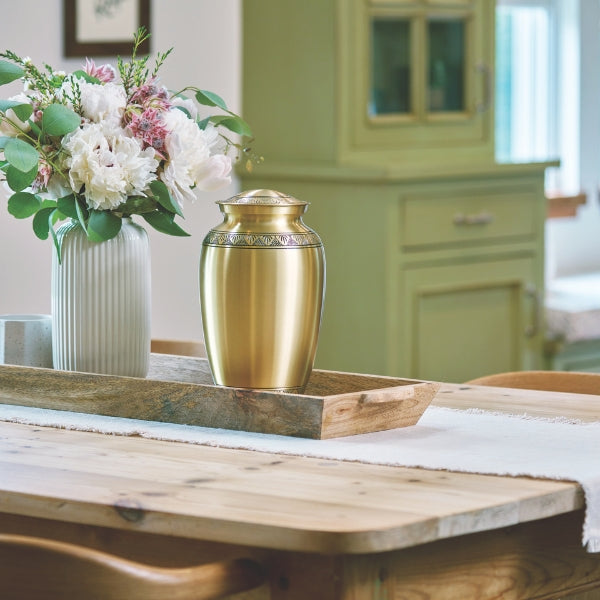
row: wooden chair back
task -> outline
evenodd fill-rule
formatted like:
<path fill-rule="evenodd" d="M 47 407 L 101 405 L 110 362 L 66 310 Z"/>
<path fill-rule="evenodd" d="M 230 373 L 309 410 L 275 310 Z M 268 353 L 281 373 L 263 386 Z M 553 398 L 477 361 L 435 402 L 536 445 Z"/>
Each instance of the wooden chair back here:
<path fill-rule="evenodd" d="M 550 391 L 600 395 L 600 373 L 571 372 L 563 371 L 519 371 L 494 374 L 477 378 L 466 383 L 476 385 Z"/>
<path fill-rule="evenodd" d="M 151 353 L 170 354 L 183 356 L 200 357 L 206 357 L 206 349 L 204 343 L 200 341 L 174 340 L 159 339 L 153 339 L 151 342 Z"/>
<path fill-rule="evenodd" d="M 143 564 L 97 550 L 60 541 L 12 534 L 0 534 L 0 599 L 5 600 L 59 600 L 71 599 L 104 600 L 210 600 L 257 587 L 265 580 L 260 565 L 248 559 L 231 560 L 184 568 L 165 568 Z"/>

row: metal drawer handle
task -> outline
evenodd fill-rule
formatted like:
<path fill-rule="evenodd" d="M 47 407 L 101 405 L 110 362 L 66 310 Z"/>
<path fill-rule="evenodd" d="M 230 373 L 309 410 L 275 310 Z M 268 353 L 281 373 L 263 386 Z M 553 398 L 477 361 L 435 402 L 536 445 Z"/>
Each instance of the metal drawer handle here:
<path fill-rule="evenodd" d="M 494 215 L 488 212 L 482 212 L 478 214 L 466 215 L 461 213 L 455 214 L 453 221 L 455 225 L 486 225 L 492 223 L 494 220 Z"/>

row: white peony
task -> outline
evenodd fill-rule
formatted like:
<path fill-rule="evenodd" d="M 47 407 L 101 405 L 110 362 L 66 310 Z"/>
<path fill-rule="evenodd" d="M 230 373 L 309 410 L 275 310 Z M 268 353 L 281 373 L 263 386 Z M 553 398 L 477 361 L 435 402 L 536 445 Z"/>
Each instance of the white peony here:
<path fill-rule="evenodd" d="M 103 85 L 95 84 L 85 82 L 80 84 L 81 94 L 81 103 L 83 116 L 97 123 L 101 121 L 111 120 L 116 123 L 120 122 L 127 100 L 125 92 L 122 86 L 112 83 L 107 83 Z"/>
<path fill-rule="evenodd" d="M 219 189 L 232 181 L 230 175 L 232 167 L 232 162 L 229 156 L 218 154 L 212 156 L 201 165 L 200 164 L 197 173 L 197 181 L 196 186 L 199 191 L 213 191 Z"/>
<path fill-rule="evenodd" d="M 70 99 L 74 98 L 73 87 L 73 80 L 76 80 L 80 93 L 82 116 L 94 122 L 110 121 L 116 124 L 120 123 L 127 101 L 126 95 L 122 86 L 114 83 L 98 84 L 89 83 L 81 78 L 66 78 L 56 95 L 59 100 Z M 72 108 L 72 104 L 68 100 L 67 104 Z"/>
<path fill-rule="evenodd" d="M 231 161 L 229 157 L 221 154 L 211 156 L 211 149 L 218 140 L 218 131 L 212 126 L 208 126 L 205 130 L 201 130 L 194 121 L 190 119 L 181 111 L 176 108 L 167 112 L 164 116 L 164 124 L 170 133 L 166 136 L 165 145 L 168 157 L 164 170 L 160 177 L 169 190 L 173 198 L 182 206 L 185 200 L 193 201 L 196 197 L 192 188 L 207 191 L 217 189 L 231 182 Z"/>
<path fill-rule="evenodd" d="M 144 195 L 149 183 L 156 178 L 157 161 L 154 157 L 154 150 L 150 148 L 142 150 L 140 143 L 124 130 L 109 123 L 88 123 L 66 137 L 62 145 L 68 154 L 64 164 L 69 170 L 68 174 L 71 187 L 77 193 L 84 193 L 87 205 L 91 208 L 105 210 L 113 209 L 127 200 L 128 196 Z"/>
<path fill-rule="evenodd" d="M 18 118 L 12 109 L 8 109 L 6 112 L 6 119 L 0 116 L 0 136 L 15 137 L 22 132 L 28 132 L 31 128 L 28 122 L 23 122 Z M 8 100 L 31 104 L 33 99 L 23 93 L 20 93 L 7 99 Z"/>

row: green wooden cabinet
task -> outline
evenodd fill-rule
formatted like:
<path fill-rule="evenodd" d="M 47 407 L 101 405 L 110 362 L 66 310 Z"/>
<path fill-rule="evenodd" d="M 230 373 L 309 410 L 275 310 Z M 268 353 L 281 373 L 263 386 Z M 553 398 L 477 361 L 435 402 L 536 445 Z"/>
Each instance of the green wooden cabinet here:
<path fill-rule="evenodd" d="M 493 3 L 483 0 L 309 0 L 288 3 L 278 0 L 243 0 L 243 112 L 256 133 L 256 148 L 266 160 L 251 173 L 240 172 L 243 188 L 275 188 L 311 202 L 305 220 L 324 240 L 327 263 L 326 299 L 316 365 L 322 368 L 461 382 L 488 372 L 540 367 L 542 356 L 539 302 L 543 292 L 544 164 L 496 165 L 493 159 L 493 107 L 489 107 L 488 69 L 493 59 Z"/>
<path fill-rule="evenodd" d="M 287 3 L 278 0 L 243 0 L 243 110 L 250 120 L 261 150 L 270 161 L 382 166 L 406 169 L 434 168 L 441 163 L 470 161 L 493 163 L 493 108 L 491 104 L 491 66 L 493 62 L 493 2 L 489 0 L 308 0 Z"/>
<path fill-rule="evenodd" d="M 518 370 L 526 366 L 536 367 L 537 342 L 533 339 L 536 333 L 535 316 L 537 299 L 534 294 L 533 274 L 535 263 L 533 257 L 498 256 L 493 260 L 460 262 L 450 268 L 446 265 L 416 269 L 407 269 L 403 274 L 401 293 L 410 300 L 401 306 L 406 330 L 403 340 L 401 356 L 409 356 L 407 371 L 417 378 L 429 378 L 445 381 L 466 381 L 480 374 Z"/>
<path fill-rule="evenodd" d="M 313 169 L 307 174 L 274 171 L 244 181 L 248 185 L 280 189 L 311 202 L 304 221 L 324 239 L 327 265 L 326 299 L 316 364 L 320 368 L 462 382 L 483 373 L 541 367 L 542 343 L 540 303 L 543 287 L 543 237 L 544 209 L 541 177 L 538 169 L 474 174 L 468 179 L 374 179 L 357 171 L 342 176 Z"/>

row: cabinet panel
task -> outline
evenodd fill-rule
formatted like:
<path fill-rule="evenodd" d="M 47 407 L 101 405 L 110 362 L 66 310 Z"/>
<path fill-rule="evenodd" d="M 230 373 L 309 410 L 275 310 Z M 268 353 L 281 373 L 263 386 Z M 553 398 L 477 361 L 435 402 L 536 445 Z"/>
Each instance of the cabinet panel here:
<path fill-rule="evenodd" d="M 512 194 L 502 193 L 494 194 L 484 190 L 473 190 L 457 195 L 455 191 L 441 195 L 421 195 L 408 197 L 405 201 L 402 221 L 403 245 L 410 246 L 471 242 L 487 242 L 500 238 L 531 237 L 535 236 L 538 207 L 536 194 L 521 191 Z"/>
<path fill-rule="evenodd" d="M 540 341 L 537 327 L 535 299 L 530 290 L 535 281 L 534 262 L 532 257 L 409 270 L 404 273 L 404 296 L 406 304 L 403 308 L 405 330 L 404 355 L 410 358 L 410 377 L 460 382 L 490 373 L 532 368 Z"/>
<path fill-rule="evenodd" d="M 426 108 L 430 113 L 461 112 L 466 111 L 466 76 L 465 69 L 466 63 L 467 29 L 465 20 L 447 17 L 445 18 L 432 18 L 427 21 L 427 100 Z"/>
<path fill-rule="evenodd" d="M 370 100 L 368 111 L 371 116 L 395 114 L 407 114 L 413 112 L 412 94 L 411 59 L 411 21 L 406 18 L 382 18 L 373 18 L 371 25 L 371 83 Z"/>
<path fill-rule="evenodd" d="M 351 160 L 355 154 L 364 160 L 366 150 L 390 161 L 393 155 L 420 158 L 424 150 L 454 148 L 444 159 L 451 162 L 460 156 L 462 149 L 479 149 L 479 158 L 489 151 L 491 122 L 489 85 L 492 50 L 490 37 L 486 35 L 490 17 L 487 5 L 481 0 L 464 3 L 432 3 L 416 0 L 409 2 L 369 2 L 365 0 L 355 0 L 343 4 L 340 55 L 342 96 L 341 151 Z"/>

